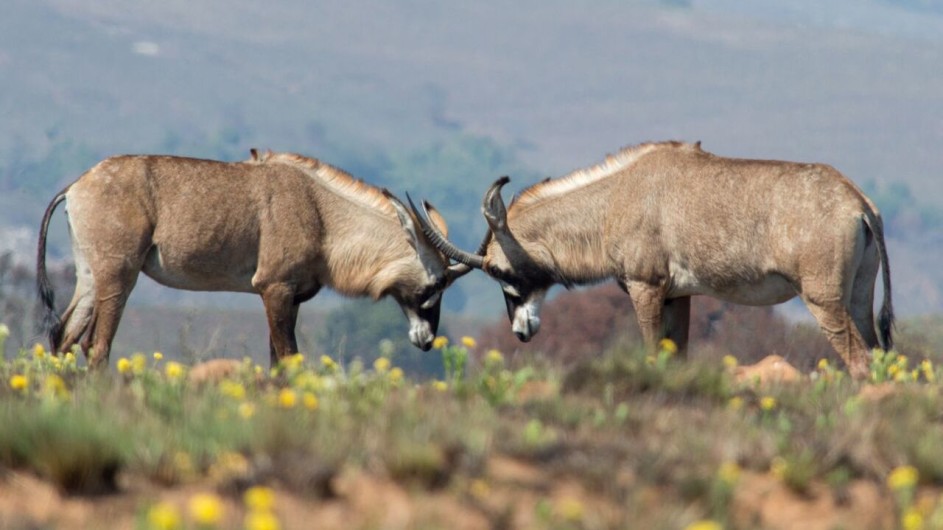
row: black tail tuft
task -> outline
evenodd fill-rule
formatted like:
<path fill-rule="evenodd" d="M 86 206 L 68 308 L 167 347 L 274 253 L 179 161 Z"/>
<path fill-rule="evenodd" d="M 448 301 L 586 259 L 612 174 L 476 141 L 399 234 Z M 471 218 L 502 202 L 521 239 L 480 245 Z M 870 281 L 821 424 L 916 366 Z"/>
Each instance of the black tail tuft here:
<path fill-rule="evenodd" d="M 878 319 L 879 344 L 887 352 L 893 348 L 892 333 L 895 319 L 892 302 L 891 276 L 888 257 L 883 230 L 883 223 L 879 215 L 871 211 L 864 215 L 864 219 L 872 233 L 878 250 L 881 263 L 883 287 L 883 300 Z"/>
<path fill-rule="evenodd" d="M 66 189 L 55 196 L 48 206 L 44 214 L 40 230 L 37 257 L 37 268 L 36 273 L 38 293 L 42 304 L 41 331 L 47 333 L 51 350 L 55 351 L 59 344 L 62 333 L 63 323 L 55 311 L 54 292 L 47 273 L 45 260 L 46 256 L 47 236 L 48 228 L 51 217 L 55 209 L 65 198 Z"/>

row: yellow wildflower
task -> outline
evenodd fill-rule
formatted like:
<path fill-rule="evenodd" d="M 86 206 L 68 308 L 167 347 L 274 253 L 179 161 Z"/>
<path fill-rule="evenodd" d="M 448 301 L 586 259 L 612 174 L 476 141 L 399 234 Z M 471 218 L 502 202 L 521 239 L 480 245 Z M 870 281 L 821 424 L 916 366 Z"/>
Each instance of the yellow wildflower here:
<path fill-rule="evenodd" d="M 584 515 L 584 505 L 579 499 L 571 498 L 565 498 L 558 504 L 558 513 L 565 520 L 573 522 L 580 521 Z"/>
<path fill-rule="evenodd" d="M 398 384 L 403 380 L 404 374 L 402 368 L 396 367 L 390 371 L 389 375 L 389 379 L 391 383 Z"/>
<path fill-rule="evenodd" d="M 901 528 L 904 530 L 922 530 L 924 527 L 924 518 L 920 511 L 914 507 L 909 507 L 901 514 Z"/>
<path fill-rule="evenodd" d="M 890 489 L 895 491 L 914 487 L 917 483 L 919 479 L 919 472 L 915 467 L 908 465 L 895 467 L 887 477 L 887 484 Z"/>
<path fill-rule="evenodd" d="M 700 520 L 686 526 L 683 530 L 723 530 L 723 526 L 719 522 L 711 520 Z"/>
<path fill-rule="evenodd" d="M 63 379 L 59 376 L 55 374 L 50 374 L 44 379 L 43 389 L 46 394 L 57 398 L 64 399 L 69 398 L 69 391 Z"/>
<path fill-rule="evenodd" d="M 292 389 L 288 388 L 284 388 L 279 392 L 278 397 L 278 405 L 282 408 L 287 409 L 291 409 L 296 405 L 297 401 L 297 396 L 296 392 Z"/>
<path fill-rule="evenodd" d="M 268 511 L 251 511 L 245 516 L 244 525 L 246 530 L 280 530 L 281 526 L 276 516 L 272 513 Z"/>
<path fill-rule="evenodd" d="M 153 353 L 153 359 L 158 362 L 162 360 L 164 356 L 163 355 L 161 352 L 158 351 Z"/>
<path fill-rule="evenodd" d="M 926 359 L 921 362 L 920 368 L 927 382 L 935 382 L 935 374 L 931 360 Z"/>
<path fill-rule="evenodd" d="M 314 393 L 310 392 L 304 392 L 302 398 L 303 405 L 309 410 L 316 410 L 319 405 L 319 401 L 317 397 Z"/>
<path fill-rule="evenodd" d="M 775 477 L 781 480 L 785 477 L 790 465 L 788 463 L 783 457 L 777 456 L 772 459 L 770 466 L 770 473 Z"/>
<path fill-rule="evenodd" d="M 159 502 L 151 507 L 148 511 L 147 518 L 150 528 L 157 530 L 175 530 L 180 528 L 181 522 L 180 516 L 175 506 L 167 502 Z"/>
<path fill-rule="evenodd" d="M 131 361 L 124 357 L 120 357 L 117 362 L 116 367 L 119 373 L 126 374 L 130 372 L 132 368 Z"/>
<path fill-rule="evenodd" d="M 771 396 L 765 396 L 760 399 L 760 408 L 765 411 L 770 411 L 777 407 L 777 403 L 776 398 Z"/>
<path fill-rule="evenodd" d="M 314 372 L 310 370 L 307 370 L 300 373 L 293 379 L 292 384 L 296 389 L 302 390 L 306 390 L 314 392 L 321 390 L 324 385 L 322 379 Z"/>
<path fill-rule="evenodd" d="M 826 370 L 830 367 L 829 362 L 826 358 L 821 358 L 818 362 L 816 367 L 820 370 Z"/>
<path fill-rule="evenodd" d="M 20 391 L 24 391 L 29 385 L 29 380 L 27 376 L 20 374 L 16 374 L 11 377 L 9 382 L 10 386 L 13 390 Z"/>
<path fill-rule="evenodd" d="M 448 390 L 448 385 L 446 382 L 437 380 L 432 383 L 433 388 L 438 391 L 440 392 L 444 392 Z"/>
<path fill-rule="evenodd" d="M 743 405 L 743 401 L 742 397 L 738 396 L 733 396 L 728 402 L 728 407 L 732 410 L 740 410 Z"/>
<path fill-rule="evenodd" d="M 332 370 L 336 368 L 337 366 L 336 362 L 328 355 L 321 355 L 320 360 L 321 364 L 326 368 Z"/>
<path fill-rule="evenodd" d="M 219 383 L 219 387 L 220 393 L 234 400 L 239 401 L 243 400 L 246 395 L 246 390 L 242 383 L 229 379 L 225 379 Z"/>
<path fill-rule="evenodd" d="M 490 349 L 486 354 L 485 358 L 487 363 L 500 364 L 504 362 L 504 358 L 502 354 L 499 350 L 495 349 Z"/>
<path fill-rule="evenodd" d="M 244 503 L 247 508 L 252 511 L 261 511 L 265 512 L 270 511 L 274 508 L 275 498 L 275 492 L 270 488 L 262 486 L 255 486 L 246 490 L 243 496 Z"/>
<path fill-rule="evenodd" d="M 44 358 L 47 352 L 42 344 L 37 342 L 33 347 L 33 355 L 37 358 L 41 359 Z"/>
<path fill-rule="evenodd" d="M 186 451 L 179 451 L 174 454 L 173 458 L 174 468 L 179 475 L 183 477 L 189 477 L 193 475 L 195 471 L 191 457 Z"/>
<path fill-rule="evenodd" d="M 179 363 L 173 361 L 166 363 L 165 370 L 165 374 L 167 378 L 173 381 L 178 380 L 183 377 L 185 370 L 183 366 Z"/>
<path fill-rule="evenodd" d="M 289 369 L 297 369 L 303 364 L 304 360 L 304 355 L 300 353 L 296 353 L 283 358 L 280 362 L 283 366 Z"/>
<path fill-rule="evenodd" d="M 444 348 L 448 346 L 449 342 L 448 338 L 444 336 L 439 336 L 434 339 L 433 344 L 433 349 L 440 349 Z"/>
<path fill-rule="evenodd" d="M 469 489 L 472 496 L 480 500 L 486 497 L 490 494 L 491 489 L 485 480 L 481 479 L 476 479 L 472 481 Z"/>
<path fill-rule="evenodd" d="M 678 350 L 677 344 L 669 338 L 664 338 L 659 341 L 658 346 L 659 350 L 667 353 L 670 355 L 674 355 Z"/>
<path fill-rule="evenodd" d="M 139 352 L 133 354 L 131 358 L 131 368 L 135 375 L 139 375 L 143 373 L 146 368 L 147 360 L 146 356 L 143 353 Z"/>
<path fill-rule="evenodd" d="M 239 405 L 238 410 L 239 415 L 244 419 L 248 419 L 252 417 L 255 413 L 255 405 L 250 402 L 244 402 Z"/>
<path fill-rule="evenodd" d="M 724 356 L 722 360 L 725 367 L 729 369 L 735 368 L 738 366 L 738 362 L 737 358 L 730 354 Z"/>
<path fill-rule="evenodd" d="M 374 370 L 378 373 L 384 373 L 389 369 L 391 364 L 389 359 L 385 357 L 380 357 L 375 360 L 373 364 Z"/>
<path fill-rule="evenodd" d="M 729 485 L 734 485 L 739 479 L 741 470 L 736 462 L 726 461 L 721 464 L 718 470 L 717 477 L 723 482 Z"/>
<path fill-rule="evenodd" d="M 476 340 L 472 337 L 468 336 L 463 336 L 461 339 L 461 343 L 467 348 L 472 349 L 470 348 L 475 348 L 477 344 Z"/>
<path fill-rule="evenodd" d="M 77 361 L 75 354 L 76 353 L 70 352 L 66 352 L 63 359 L 67 366 L 68 365 L 75 365 Z"/>
<path fill-rule="evenodd" d="M 224 479 L 231 479 L 235 477 L 245 477 L 248 473 L 250 469 L 250 464 L 247 458 L 240 453 L 232 451 L 226 451 L 217 455 L 216 460 L 210 467 L 208 471 L 209 476 L 217 480 Z"/>
<path fill-rule="evenodd" d="M 201 493 L 192 497 L 189 502 L 189 511 L 192 518 L 198 525 L 205 526 L 215 526 L 219 524 L 223 516 L 223 504 L 221 500 L 217 495 L 210 493 Z"/>

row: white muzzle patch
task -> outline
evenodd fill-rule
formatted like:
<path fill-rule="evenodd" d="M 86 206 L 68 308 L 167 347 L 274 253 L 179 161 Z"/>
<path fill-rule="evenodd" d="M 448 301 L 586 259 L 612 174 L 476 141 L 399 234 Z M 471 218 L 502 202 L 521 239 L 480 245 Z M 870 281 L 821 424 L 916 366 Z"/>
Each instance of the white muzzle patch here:
<path fill-rule="evenodd" d="M 411 311 L 407 311 L 407 315 L 410 327 L 408 335 L 411 343 L 415 346 L 425 351 L 429 349 L 435 337 L 432 331 L 430 323 Z"/>
<path fill-rule="evenodd" d="M 536 291 L 522 304 L 515 308 L 512 326 L 512 331 L 522 342 L 528 342 L 539 330 L 541 322 L 539 314 L 542 305 L 546 295 L 546 290 Z"/>

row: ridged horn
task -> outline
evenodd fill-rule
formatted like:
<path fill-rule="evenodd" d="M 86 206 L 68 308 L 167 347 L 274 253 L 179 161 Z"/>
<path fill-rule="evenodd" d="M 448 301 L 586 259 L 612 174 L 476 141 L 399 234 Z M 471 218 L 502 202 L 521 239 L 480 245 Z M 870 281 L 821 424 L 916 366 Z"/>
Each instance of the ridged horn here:
<path fill-rule="evenodd" d="M 483 256 L 479 254 L 473 254 L 460 249 L 452 243 L 437 230 L 428 220 L 428 212 L 424 202 L 422 212 L 417 208 L 407 192 L 407 200 L 420 226 L 420 228 L 432 245 L 444 254 L 451 259 L 471 268 L 481 269 L 483 265 Z M 461 273 L 457 269 L 455 273 Z"/>
<path fill-rule="evenodd" d="M 501 188 L 511 180 L 508 176 L 502 176 L 494 182 L 485 195 L 482 206 L 482 211 L 491 229 L 496 233 L 507 233 L 507 211 L 503 200 L 501 196 Z"/>

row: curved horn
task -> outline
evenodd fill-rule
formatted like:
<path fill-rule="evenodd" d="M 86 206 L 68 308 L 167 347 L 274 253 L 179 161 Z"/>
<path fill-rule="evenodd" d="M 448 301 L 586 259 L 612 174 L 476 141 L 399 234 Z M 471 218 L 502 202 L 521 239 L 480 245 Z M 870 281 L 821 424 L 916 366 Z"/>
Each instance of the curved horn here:
<path fill-rule="evenodd" d="M 450 282 L 455 280 L 473 270 L 472 267 L 463 263 L 458 263 L 449 267 L 448 271 Z M 475 255 L 482 256 L 485 254 L 492 235 L 491 231 L 488 231 L 485 235 Z M 424 208 L 428 205 L 424 200 Z"/>
<path fill-rule="evenodd" d="M 482 206 L 482 211 L 491 229 L 496 232 L 507 232 L 507 211 L 503 200 L 501 196 L 501 188 L 511 180 L 508 176 L 502 176 L 494 182 L 485 195 Z"/>
<path fill-rule="evenodd" d="M 483 265 L 483 257 L 480 255 L 472 254 L 458 248 L 440 233 L 427 219 L 428 213 L 424 203 L 422 212 L 420 212 L 407 192 L 407 200 L 419 224 L 422 231 L 429 240 L 431 244 L 448 257 L 468 267 L 480 269 Z"/>

